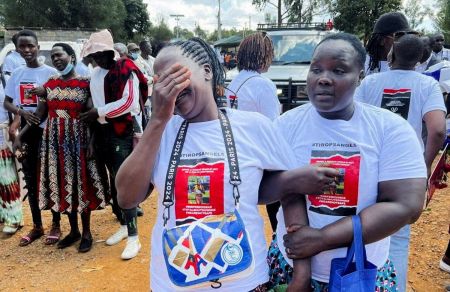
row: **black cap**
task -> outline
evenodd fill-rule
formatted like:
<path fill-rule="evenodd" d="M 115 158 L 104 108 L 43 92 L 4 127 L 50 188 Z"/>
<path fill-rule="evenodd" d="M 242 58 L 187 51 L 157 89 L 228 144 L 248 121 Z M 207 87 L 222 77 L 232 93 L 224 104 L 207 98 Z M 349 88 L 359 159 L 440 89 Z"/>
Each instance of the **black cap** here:
<path fill-rule="evenodd" d="M 409 31 L 411 30 L 409 26 L 408 21 L 404 14 L 397 12 L 390 12 L 384 14 L 379 17 L 374 26 L 373 33 L 384 34 L 391 34 L 400 31 Z"/>

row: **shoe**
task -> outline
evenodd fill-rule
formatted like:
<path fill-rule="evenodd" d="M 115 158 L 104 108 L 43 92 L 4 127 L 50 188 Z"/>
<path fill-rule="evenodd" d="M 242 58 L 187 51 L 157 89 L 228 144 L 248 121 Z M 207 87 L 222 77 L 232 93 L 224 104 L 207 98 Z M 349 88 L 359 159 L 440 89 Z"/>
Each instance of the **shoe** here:
<path fill-rule="evenodd" d="M 444 257 L 440 260 L 440 264 L 439 265 L 440 269 L 446 272 L 450 273 L 450 258 L 448 258 L 448 257 L 444 255 Z"/>
<path fill-rule="evenodd" d="M 20 224 L 5 224 L 2 231 L 6 234 L 8 235 L 12 235 L 16 233 L 23 225 L 23 223 L 18 223 Z"/>
<path fill-rule="evenodd" d="M 121 225 L 118 231 L 107 239 L 106 242 L 107 245 L 114 245 L 118 243 L 124 239 L 128 237 L 128 231 L 126 225 Z"/>
<path fill-rule="evenodd" d="M 70 233 L 57 243 L 57 248 L 59 249 L 63 249 L 68 247 L 75 243 L 76 241 L 80 240 L 81 236 L 81 234 L 79 233 L 74 234 Z"/>
<path fill-rule="evenodd" d="M 138 236 L 133 236 L 128 238 L 126 247 L 125 248 L 121 255 L 121 258 L 125 260 L 131 259 L 137 256 L 141 248 L 141 245 Z"/>
<path fill-rule="evenodd" d="M 91 250 L 93 241 L 92 237 L 88 238 L 86 238 L 82 237 L 81 240 L 80 245 L 78 249 L 79 252 L 82 253 L 89 252 L 87 251 Z"/>
<path fill-rule="evenodd" d="M 144 211 L 143 210 L 140 206 L 137 206 L 137 211 L 136 209 L 137 215 L 138 216 L 140 217 L 144 215 Z"/>

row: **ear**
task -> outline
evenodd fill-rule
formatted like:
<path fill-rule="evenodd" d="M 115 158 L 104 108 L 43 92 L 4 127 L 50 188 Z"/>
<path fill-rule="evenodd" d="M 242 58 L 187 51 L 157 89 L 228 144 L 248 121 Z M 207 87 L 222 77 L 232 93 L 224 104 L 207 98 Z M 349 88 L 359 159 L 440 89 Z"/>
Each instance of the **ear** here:
<path fill-rule="evenodd" d="M 208 64 L 204 64 L 203 67 L 204 73 L 204 77 L 206 81 L 211 81 L 213 79 L 213 75 L 211 66 Z"/>
<path fill-rule="evenodd" d="M 358 86 L 359 86 L 362 80 L 365 76 L 365 72 L 362 68 L 362 70 L 360 70 L 358 81 Z"/>

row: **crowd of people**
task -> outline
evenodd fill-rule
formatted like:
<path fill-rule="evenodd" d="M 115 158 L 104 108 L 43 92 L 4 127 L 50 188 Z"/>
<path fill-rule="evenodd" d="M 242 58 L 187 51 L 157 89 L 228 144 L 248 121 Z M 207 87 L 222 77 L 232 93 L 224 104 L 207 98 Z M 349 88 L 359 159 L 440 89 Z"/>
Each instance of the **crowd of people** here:
<path fill-rule="evenodd" d="M 421 215 L 432 163 L 442 146 L 446 135 L 446 113 L 445 98 L 436 80 L 424 74 L 432 65 L 448 59 L 442 34 L 423 37 L 410 28 L 405 15 L 392 11 L 378 18 L 366 49 L 356 36 L 340 32 L 328 34 L 315 48 L 307 78 L 309 103 L 282 114 L 274 83 L 261 74 L 267 71 L 273 58 L 273 44 L 265 34 L 258 32 L 243 39 L 235 57 L 239 75 L 226 87 L 224 62 L 210 45 L 200 38 L 168 43 L 154 59 L 150 42 L 116 44 L 108 30 L 93 33 L 83 48 L 80 61 L 71 47 L 63 42 L 55 44 L 50 54 L 54 68 L 40 64 L 38 39 L 32 31 L 22 30 L 12 38 L 17 50 L 8 56 L 10 65 L 4 67 L 5 87 L 0 86 L 4 109 L 0 111 L 0 219 L 4 224 L 3 233 L 14 234 L 24 223 L 15 157 L 21 164 L 34 227 L 19 242 L 20 247 L 28 245 L 45 234 L 40 210 L 52 210 L 52 223 L 44 244 L 65 248 L 80 241 L 78 251 L 87 253 L 92 247 L 90 213 L 110 204 L 121 226 L 105 241 L 108 246 L 128 239 L 121 257 L 128 260 L 138 255 L 140 248 L 136 217 L 143 212 L 138 206 L 155 190 L 158 195 L 156 221 L 152 229 L 150 272 L 152 291 L 169 291 L 190 288 L 200 292 L 220 288 L 226 291 L 267 291 L 284 287 L 291 291 L 329 291 L 331 260 L 344 257 L 353 240 L 352 216 L 360 217 L 367 258 L 378 270 L 373 282 L 374 291 L 406 291 L 410 227 Z M 265 240 L 263 219 L 258 210 L 258 204 L 266 205 L 274 235 L 268 251 Z M 61 213 L 68 216 L 71 231 L 61 240 Z M 443 270 L 450 272 L 450 243 L 440 264 Z M 217 108 L 217 101 L 226 96 L 228 108 Z M 78 213 L 81 218 L 81 233 L 78 225 Z"/>

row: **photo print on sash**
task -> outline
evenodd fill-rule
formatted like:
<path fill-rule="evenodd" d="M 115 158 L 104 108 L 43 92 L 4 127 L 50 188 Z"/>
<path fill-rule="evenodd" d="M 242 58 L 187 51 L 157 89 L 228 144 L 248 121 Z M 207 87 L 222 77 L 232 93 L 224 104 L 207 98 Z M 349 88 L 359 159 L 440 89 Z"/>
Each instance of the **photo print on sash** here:
<path fill-rule="evenodd" d="M 409 111 L 411 96 L 411 89 L 387 89 L 387 88 L 383 90 L 383 95 L 381 103 L 381 107 L 388 110 L 401 116 L 406 120 L 408 119 L 408 115 Z"/>
<path fill-rule="evenodd" d="M 359 185 L 360 165 L 361 156 L 359 150 L 356 145 L 351 143 L 347 144 L 327 143 L 314 143 L 313 145 L 327 146 L 338 145 L 342 148 L 348 148 L 348 150 L 312 150 L 310 164 L 324 163 L 328 163 L 327 167 L 338 169 L 341 176 L 335 178 L 335 180 L 323 194 L 308 195 L 308 199 L 311 204 L 308 210 L 321 214 L 335 216 L 347 216 L 356 215 L 358 200 Z"/>
<path fill-rule="evenodd" d="M 224 159 L 207 157 L 196 159 L 181 159 L 176 172 L 175 195 L 175 204 L 176 224 L 179 225 L 191 222 L 206 216 L 224 214 L 224 171 L 225 163 Z M 224 156 L 221 154 L 217 153 L 216 156 Z"/>

